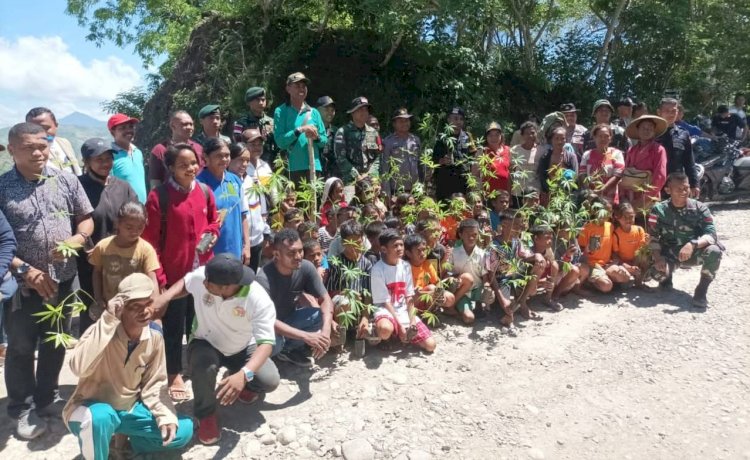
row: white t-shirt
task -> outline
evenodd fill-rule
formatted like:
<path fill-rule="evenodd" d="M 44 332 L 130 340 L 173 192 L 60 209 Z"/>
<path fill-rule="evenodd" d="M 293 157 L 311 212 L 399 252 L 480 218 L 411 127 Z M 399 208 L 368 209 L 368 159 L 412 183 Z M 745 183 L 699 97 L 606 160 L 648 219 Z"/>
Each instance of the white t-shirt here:
<path fill-rule="evenodd" d="M 397 265 L 387 264 L 384 260 L 380 260 L 373 267 L 371 271 L 371 287 L 373 303 L 377 307 L 375 313 L 375 319 L 384 316 L 390 316 L 390 312 L 383 306 L 388 301 L 396 313 L 398 322 L 403 325 L 409 325 L 408 298 L 414 296 L 414 288 L 410 264 L 400 259 Z"/>
<path fill-rule="evenodd" d="M 205 340 L 226 356 L 231 356 L 243 350 L 251 343 L 275 345 L 274 325 L 276 318 L 274 303 L 260 284 L 254 282 L 249 286 L 243 286 L 235 296 L 227 299 L 209 293 L 205 287 L 205 267 L 199 267 L 185 276 L 186 290 L 194 297 L 195 315 L 191 337 Z"/>
<path fill-rule="evenodd" d="M 246 175 L 243 181 L 243 195 L 247 201 L 248 211 L 248 223 L 250 231 L 250 245 L 253 247 L 262 243 L 264 239 L 264 233 L 270 233 L 270 229 L 263 216 L 265 205 L 265 197 L 256 192 L 254 187 L 256 179 L 252 176 Z"/>
<path fill-rule="evenodd" d="M 453 248 L 450 262 L 453 268 L 453 272 L 456 274 L 468 273 L 472 275 L 474 283 L 472 288 L 477 288 L 483 286 L 483 278 L 488 272 L 485 265 L 485 250 L 476 245 L 471 254 L 467 254 L 462 244 Z"/>

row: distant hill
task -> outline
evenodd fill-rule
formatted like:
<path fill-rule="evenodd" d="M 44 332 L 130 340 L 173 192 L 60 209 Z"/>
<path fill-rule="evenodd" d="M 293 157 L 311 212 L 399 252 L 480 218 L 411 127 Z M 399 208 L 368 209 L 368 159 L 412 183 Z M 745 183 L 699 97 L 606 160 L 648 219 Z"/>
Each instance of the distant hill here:
<path fill-rule="evenodd" d="M 84 141 L 93 137 L 100 137 L 106 139 L 112 138 L 106 127 L 106 122 L 92 118 L 87 115 L 77 112 L 73 113 L 58 120 L 59 123 L 58 136 L 68 139 L 71 143 L 80 161 L 80 148 Z M 4 173 L 12 167 L 12 159 L 7 151 L 0 152 L 0 173 Z M 7 146 L 8 134 L 10 127 L 0 128 L 0 143 Z"/>

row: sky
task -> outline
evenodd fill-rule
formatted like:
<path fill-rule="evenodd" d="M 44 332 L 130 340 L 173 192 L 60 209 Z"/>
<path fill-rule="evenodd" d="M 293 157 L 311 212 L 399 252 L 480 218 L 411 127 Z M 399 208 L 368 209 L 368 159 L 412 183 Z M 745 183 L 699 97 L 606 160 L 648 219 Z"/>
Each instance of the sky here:
<path fill-rule="evenodd" d="M 78 25 L 76 18 L 65 14 L 66 0 L 0 0 L 0 84 L 0 127 L 9 126 L 22 121 L 25 114 L 30 108 L 37 106 L 49 107 L 60 119 L 76 110 L 104 121 L 109 116 L 101 110 L 100 103 L 113 98 L 116 94 L 142 84 L 147 71 L 132 47 L 120 48 L 111 43 L 106 43 L 100 48 L 86 40 L 86 29 Z"/>

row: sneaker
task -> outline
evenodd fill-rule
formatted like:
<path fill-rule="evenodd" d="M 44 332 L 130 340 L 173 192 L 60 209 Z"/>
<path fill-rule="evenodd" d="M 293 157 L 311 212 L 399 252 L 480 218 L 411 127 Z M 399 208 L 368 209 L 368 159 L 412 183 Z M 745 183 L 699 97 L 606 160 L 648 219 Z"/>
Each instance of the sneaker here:
<path fill-rule="evenodd" d="M 247 404 L 251 404 L 255 402 L 260 398 L 261 395 L 246 388 L 239 393 L 238 400 L 242 403 Z"/>
<path fill-rule="evenodd" d="M 302 349 L 293 349 L 295 350 L 283 351 L 276 357 L 281 361 L 287 362 L 294 365 L 301 367 L 310 368 L 314 365 L 314 359 L 307 352 Z"/>
<path fill-rule="evenodd" d="M 47 424 L 43 419 L 38 416 L 32 408 L 23 410 L 17 421 L 17 432 L 18 436 L 24 439 L 29 440 L 35 439 L 45 433 L 47 428 Z"/>
<path fill-rule="evenodd" d="M 52 417 L 61 418 L 63 409 L 67 402 L 66 400 L 59 396 L 59 390 L 56 390 L 53 402 L 46 406 L 42 408 L 36 408 L 35 413 L 41 417 Z"/>
<path fill-rule="evenodd" d="M 205 445 L 211 445 L 217 443 L 221 437 L 221 433 L 219 429 L 217 419 L 215 414 L 199 419 L 198 434 L 198 438 L 201 443 Z"/>

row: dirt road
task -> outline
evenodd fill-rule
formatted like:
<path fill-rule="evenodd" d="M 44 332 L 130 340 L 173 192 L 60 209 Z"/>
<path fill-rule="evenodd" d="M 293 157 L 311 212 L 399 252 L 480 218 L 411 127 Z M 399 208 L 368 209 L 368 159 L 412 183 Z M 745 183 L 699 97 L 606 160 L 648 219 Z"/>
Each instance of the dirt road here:
<path fill-rule="evenodd" d="M 349 360 L 348 355 L 326 360 L 313 373 L 282 366 L 284 379 L 280 388 L 257 405 L 232 407 L 219 413 L 224 435 L 218 446 L 206 447 L 193 443 L 182 458 L 344 458 L 351 460 L 390 458 L 416 460 L 432 458 L 459 459 L 545 458 L 556 459 L 750 459 L 750 210 L 736 209 L 716 211 L 720 238 L 728 248 L 718 278 L 709 291 L 710 309 L 703 314 L 690 309 L 690 296 L 699 276 L 698 269 L 680 270 L 675 277 L 675 292 L 654 294 L 635 291 L 590 299 L 566 298 L 563 313 L 546 313 L 542 322 L 524 324 L 516 338 L 499 333 L 496 315 L 479 321 L 473 329 L 451 323 L 437 329 L 438 350 L 430 357 L 410 350 L 388 354 L 371 349 L 363 361 Z M 5 459 L 72 458 L 79 452 L 75 441 L 59 420 L 52 423 L 51 434 L 27 444 L 12 436 L 13 426 L 4 416 L 0 421 L 0 449 Z M 62 377 L 63 393 L 69 394 L 75 381 L 66 370 Z M 5 411 L 5 388 L 0 388 L 1 413 Z M 192 410 L 189 402 L 181 409 Z"/>

